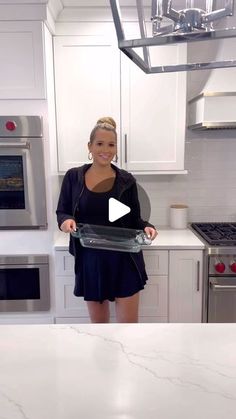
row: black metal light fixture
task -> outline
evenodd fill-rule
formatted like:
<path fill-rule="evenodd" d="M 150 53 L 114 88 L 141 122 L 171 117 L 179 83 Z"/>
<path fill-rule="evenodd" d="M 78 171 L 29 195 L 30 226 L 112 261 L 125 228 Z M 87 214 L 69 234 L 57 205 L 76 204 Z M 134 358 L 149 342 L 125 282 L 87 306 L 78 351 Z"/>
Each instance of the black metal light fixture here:
<path fill-rule="evenodd" d="M 174 44 L 205 41 L 236 37 L 236 27 L 231 27 L 217 28 L 215 24 L 219 20 L 228 16 L 233 16 L 234 0 L 219 0 L 221 3 L 219 8 L 216 0 L 186 0 L 185 2 L 170 0 L 150 0 L 150 22 L 152 25 L 152 36 L 148 36 L 147 32 L 143 1 L 141 0 L 136 0 L 136 5 L 140 35 L 139 39 L 126 39 L 123 26 L 119 0 L 110 0 L 110 4 L 117 36 L 119 49 L 125 54 L 146 73 L 157 73 L 209 69 L 236 67 L 236 59 L 232 59 L 223 61 L 216 61 L 169 65 L 152 66 L 151 61 L 149 47 L 155 47 Z M 134 49 L 142 47 L 143 57 L 138 54 Z M 176 4 L 185 3 L 185 7 L 176 10 Z M 201 2 L 204 3 L 204 8 L 195 6 Z"/>

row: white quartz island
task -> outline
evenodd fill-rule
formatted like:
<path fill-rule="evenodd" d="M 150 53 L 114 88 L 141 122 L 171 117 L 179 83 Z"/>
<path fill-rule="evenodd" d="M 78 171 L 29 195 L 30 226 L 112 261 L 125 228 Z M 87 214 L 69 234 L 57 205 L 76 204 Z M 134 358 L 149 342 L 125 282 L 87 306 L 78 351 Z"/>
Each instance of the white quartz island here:
<path fill-rule="evenodd" d="M 0 419 L 7 419 L 190 419 L 200 419 L 234 419 L 236 410 L 236 324 L 109 324 L 107 325 L 54 325 L 0 326 Z"/>

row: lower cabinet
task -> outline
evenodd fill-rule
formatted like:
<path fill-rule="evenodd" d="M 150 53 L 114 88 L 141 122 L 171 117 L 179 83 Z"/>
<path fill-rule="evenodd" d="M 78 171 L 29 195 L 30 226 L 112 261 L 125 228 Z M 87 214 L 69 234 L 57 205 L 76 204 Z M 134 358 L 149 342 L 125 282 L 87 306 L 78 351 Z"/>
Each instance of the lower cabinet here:
<path fill-rule="evenodd" d="M 25 315 L 18 314 L 14 316 L 6 314 L 0 313 L 0 325 L 6 325 L 4 324 L 10 325 L 14 325 L 19 324 L 23 325 L 32 324 L 52 324 L 54 323 L 54 319 L 53 314 L 51 316 L 47 316 L 41 315 L 35 316 L 31 316 L 30 312 Z"/>
<path fill-rule="evenodd" d="M 144 289 L 140 294 L 139 322 L 168 322 L 168 316 L 167 304 L 168 294 L 168 251 L 144 250 L 144 256 L 147 272 L 149 279 Z M 81 298 L 75 297 L 73 293 L 74 285 L 74 258 L 65 250 L 56 250 L 56 284 L 55 288 L 56 292 L 56 314 L 55 323 L 85 323 L 89 322 L 89 317 L 86 302 Z M 110 303 L 111 315 L 111 322 L 115 322 L 115 304 Z"/>
<path fill-rule="evenodd" d="M 139 322 L 201 322 L 202 290 L 202 250 L 174 250 L 172 251 L 147 249 L 143 251 L 148 279 L 145 289 L 140 292 Z M 56 250 L 56 312 L 55 323 L 89 323 L 89 317 L 86 302 L 81 298 L 75 297 L 73 293 L 74 285 L 74 258 L 65 250 Z M 110 303 L 111 315 L 111 322 L 115 322 L 115 303 Z"/>
<path fill-rule="evenodd" d="M 202 270 L 203 252 L 200 250 L 175 250 L 169 252 L 169 322 L 202 322 Z"/>
<path fill-rule="evenodd" d="M 56 280 L 55 289 L 56 293 L 55 297 L 56 305 L 56 322 L 58 322 L 58 318 L 77 318 L 84 319 L 85 321 L 79 321 L 81 322 L 85 322 L 88 317 L 88 314 L 86 302 L 81 298 L 75 297 L 73 293 L 74 285 L 74 257 L 70 255 L 68 251 L 56 251 L 56 255 L 55 262 L 56 266 L 55 270 L 56 274 Z"/>
<path fill-rule="evenodd" d="M 148 280 L 144 290 L 140 294 L 139 318 L 139 322 L 168 322 L 168 251 L 164 250 L 162 251 L 146 249 L 143 252 Z"/>

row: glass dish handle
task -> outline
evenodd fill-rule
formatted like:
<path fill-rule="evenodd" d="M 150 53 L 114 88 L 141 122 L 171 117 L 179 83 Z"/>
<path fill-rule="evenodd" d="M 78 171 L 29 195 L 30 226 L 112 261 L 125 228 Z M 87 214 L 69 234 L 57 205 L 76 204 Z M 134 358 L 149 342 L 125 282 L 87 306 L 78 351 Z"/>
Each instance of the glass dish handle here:
<path fill-rule="evenodd" d="M 144 245 L 150 245 L 152 241 L 146 234 L 147 233 L 142 232 L 142 234 L 141 232 L 139 236 L 138 234 L 137 240 L 139 244 Z"/>

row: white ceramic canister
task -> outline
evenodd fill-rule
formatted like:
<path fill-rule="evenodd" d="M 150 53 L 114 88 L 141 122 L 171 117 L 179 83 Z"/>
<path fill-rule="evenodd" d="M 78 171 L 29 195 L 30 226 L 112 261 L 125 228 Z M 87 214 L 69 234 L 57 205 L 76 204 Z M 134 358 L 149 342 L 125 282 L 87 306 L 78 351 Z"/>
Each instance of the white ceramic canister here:
<path fill-rule="evenodd" d="M 184 204 L 174 204 L 170 206 L 170 227 L 174 229 L 186 229 L 187 227 L 187 218 L 188 206 Z"/>

